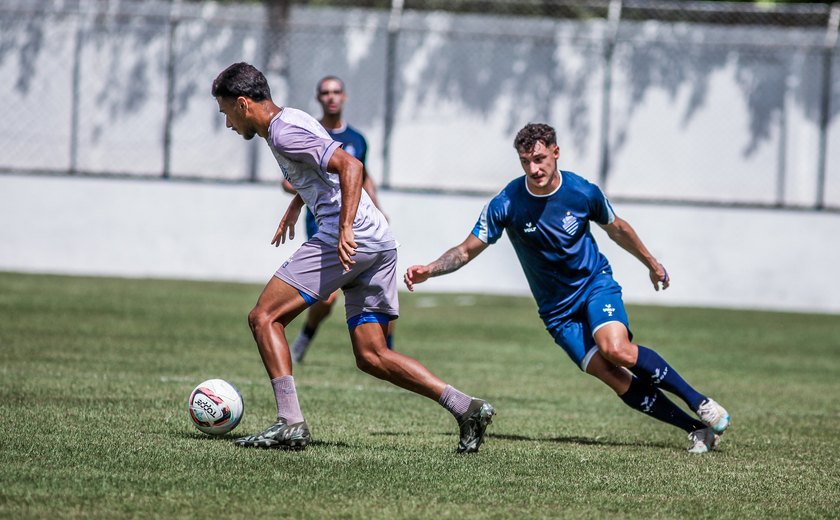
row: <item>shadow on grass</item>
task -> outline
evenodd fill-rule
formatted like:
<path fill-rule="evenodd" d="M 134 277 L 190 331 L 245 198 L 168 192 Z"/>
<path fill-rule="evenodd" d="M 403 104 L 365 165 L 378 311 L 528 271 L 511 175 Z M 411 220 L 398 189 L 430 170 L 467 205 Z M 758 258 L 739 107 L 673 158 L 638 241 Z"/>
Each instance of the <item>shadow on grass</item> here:
<path fill-rule="evenodd" d="M 223 435 L 209 435 L 198 432 L 190 433 L 180 432 L 178 436 L 185 439 L 200 441 L 221 442 L 227 442 L 232 444 L 235 439 L 248 434 L 244 433 L 230 433 Z M 355 447 L 344 442 L 316 440 L 312 440 L 307 447 L 310 448 L 314 447 L 321 448 L 351 448 Z"/>
<path fill-rule="evenodd" d="M 672 450 L 673 446 L 670 444 L 646 442 L 622 442 L 597 438 L 574 436 L 540 437 L 531 437 L 519 435 L 501 434 L 494 434 L 488 433 L 486 438 L 511 441 L 544 442 L 550 442 L 564 444 L 572 444 L 592 446 L 634 447 L 649 447 Z"/>
<path fill-rule="evenodd" d="M 669 444 L 653 442 L 623 442 L 603 439 L 578 436 L 534 437 L 520 435 L 502 434 L 496 434 L 487 432 L 486 439 L 507 441 L 530 442 L 549 442 L 563 444 L 571 444 L 593 446 L 634 447 L 649 447 L 653 448 L 673 450 L 673 445 Z M 393 437 L 414 435 L 416 433 L 410 432 L 377 431 L 370 434 L 374 436 L 393 436 Z M 453 432 L 441 432 L 437 435 L 446 436 L 452 436 Z"/>

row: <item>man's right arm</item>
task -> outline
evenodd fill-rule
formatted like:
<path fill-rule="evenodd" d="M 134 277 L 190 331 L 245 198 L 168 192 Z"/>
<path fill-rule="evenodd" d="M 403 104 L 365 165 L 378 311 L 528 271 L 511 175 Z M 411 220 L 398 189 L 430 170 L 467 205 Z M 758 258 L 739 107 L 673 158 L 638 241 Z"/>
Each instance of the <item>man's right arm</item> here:
<path fill-rule="evenodd" d="M 289 181 L 285 179 L 283 179 L 281 184 L 283 189 L 288 193 L 293 195 L 297 194 L 297 190 L 293 187 Z"/>
<path fill-rule="evenodd" d="M 418 265 L 410 266 L 407 270 L 404 277 L 404 282 L 409 290 L 413 292 L 415 284 L 423 283 L 431 277 L 439 276 L 456 271 L 469 262 L 489 246 L 471 233 L 462 243 L 448 250 L 439 258 L 433 262 L 424 266 Z"/>

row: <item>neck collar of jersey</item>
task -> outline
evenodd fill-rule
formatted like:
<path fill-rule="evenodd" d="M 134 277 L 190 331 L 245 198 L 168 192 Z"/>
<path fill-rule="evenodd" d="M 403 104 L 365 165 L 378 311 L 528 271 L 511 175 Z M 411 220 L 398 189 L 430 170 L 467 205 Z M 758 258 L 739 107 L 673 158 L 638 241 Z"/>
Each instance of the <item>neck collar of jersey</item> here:
<path fill-rule="evenodd" d="M 340 125 L 336 128 L 332 129 L 327 129 L 328 133 L 335 134 L 341 133 L 347 130 L 347 124 L 343 119 L 340 121 Z"/>
<path fill-rule="evenodd" d="M 284 107 L 280 107 L 278 113 L 273 116 L 269 122 L 268 126 L 269 130 L 273 124 L 279 119 L 283 111 Z M 269 137 L 267 134 L 266 138 L 268 141 Z"/>
<path fill-rule="evenodd" d="M 558 185 L 554 190 L 549 193 L 542 195 L 533 193 L 527 183 L 527 174 L 523 179 L 525 183 L 526 190 L 530 195 L 535 197 L 542 198 L 549 197 L 553 195 L 559 190 L 562 185 L 563 181 L 562 172 L 558 170 L 558 175 L 560 181 Z"/>

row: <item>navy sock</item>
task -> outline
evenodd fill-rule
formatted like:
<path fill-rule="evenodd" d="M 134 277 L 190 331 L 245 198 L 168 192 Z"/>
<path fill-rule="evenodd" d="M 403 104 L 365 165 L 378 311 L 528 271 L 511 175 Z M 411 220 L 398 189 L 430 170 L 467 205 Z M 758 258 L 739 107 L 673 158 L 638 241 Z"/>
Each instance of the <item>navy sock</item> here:
<path fill-rule="evenodd" d="M 306 338 L 311 340 L 314 336 L 317 330 L 317 327 L 315 328 L 310 327 L 308 324 L 305 324 L 302 330 L 302 333 Z"/>
<path fill-rule="evenodd" d="M 645 383 L 637 377 L 633 377 L 629 389 L 620 397 L 624 403 L 633 408 L 655 418 L 684 430 L 689 433 L 705 427 L 702 423 L 691 417 L 671 401 L 656 387 Z"/>
<path fill-rule="evenodd" d="M 690 385 L 654 350 L 639 345 L 636 365 L 630 368 L 631 372 L 647 383 L 657 386 L 680 397 L 694 412 L 708 398 L 697 391 Z"/>
<path fill-rule="evenodd" d="M 386 337 L 386 345 L 389 350 L 393 350 L 393 335 L 391 334 L 387 334 Z"/>

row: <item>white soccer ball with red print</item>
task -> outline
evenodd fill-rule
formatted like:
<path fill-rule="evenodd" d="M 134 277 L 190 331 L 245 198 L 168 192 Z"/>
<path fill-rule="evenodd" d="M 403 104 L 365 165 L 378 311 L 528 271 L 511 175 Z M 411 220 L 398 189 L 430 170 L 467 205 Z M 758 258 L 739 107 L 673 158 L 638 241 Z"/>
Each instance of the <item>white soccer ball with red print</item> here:
<path fill-rule="evenodd" d="M 209 379 L 199 384 L 191 393 L 188 400 L 188 410 L 190 418 L 196 428 L 205 433 L 212 435 L 222 435 L 232 430 L 239 424 L 244 412 L 244 402 L 240 393 L 231 383 L 221 379 Z"/>

